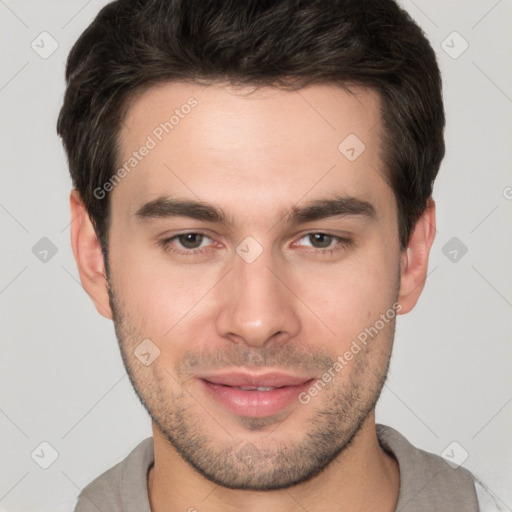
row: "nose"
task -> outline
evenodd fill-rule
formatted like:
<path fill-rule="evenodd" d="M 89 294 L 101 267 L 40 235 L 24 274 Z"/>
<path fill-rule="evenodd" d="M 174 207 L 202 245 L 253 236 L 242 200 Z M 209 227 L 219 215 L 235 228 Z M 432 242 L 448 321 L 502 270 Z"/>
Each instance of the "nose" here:
<path fill-rule="evenodd" d="M 252 347 L 262 347 L 271 339 L 285 340 L 294 337 L 300 332 L 301 324 L 298 314 L 299 300 L 287 284 L 287 276 L 282 265 L 278 266 L 272 262 L 272 256 L 269 251 L 265 251 L 253 262 L 249 263 L 237 255 L 234 258 L 234 267 L 222 282 L 222 287 L 217 291 L 220 295 L 220 310 L 216 318 L 216 327 L 219 335 L 227 338 L 234 342 L 243 342 Z"/>

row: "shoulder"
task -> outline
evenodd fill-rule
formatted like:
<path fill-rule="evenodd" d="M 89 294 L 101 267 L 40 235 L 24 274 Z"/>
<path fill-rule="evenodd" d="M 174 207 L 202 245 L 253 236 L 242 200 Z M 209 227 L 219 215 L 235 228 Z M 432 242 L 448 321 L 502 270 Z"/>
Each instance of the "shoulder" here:
<path fill-rule="evenodd" d="M 478 498 L 475 487 L 475 478 L 471 472 L 461 466 L 450 463 L 438 455 L 420 449 L 414 446 L 401 434 L 393 428 L 380 424 L 376 425 L 379 441 L 383 449 L 394 456 L 399 465 L 400 475 L 400 489 L 397 509 L 404 512 L 413 511 L 421 512 L 429 510 L 444 511 L 460 510 L 479 512 Z"/>
<path fill-rule="evenodd" d="M 150 512 L 147 490 L 147 472 L 154 461 L 153 438 L 149 437 L 137 445 L 126 458 L 103 473 L 91 482 L 81 491 L 76 504 L 75 512 L 96 512 L 100 510 L 107 512 L 121 511 L 126 512 L 133 510 L 139 512 Z"/>

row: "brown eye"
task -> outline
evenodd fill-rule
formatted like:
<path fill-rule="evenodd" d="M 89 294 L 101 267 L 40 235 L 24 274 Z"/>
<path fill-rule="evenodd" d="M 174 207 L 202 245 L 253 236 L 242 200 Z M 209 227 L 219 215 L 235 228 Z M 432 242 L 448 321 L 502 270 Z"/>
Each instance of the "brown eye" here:
<path fill-rule="evenodd" d="M 184 248 L 191 249 L 195 249 L 200 247 L 204 239 L 204 235 L 197 233 L 187 233 L 185 234 L 181 234 L 176 237 L 179 242 Z"/>
<path fill-rule="evenodd" d="M 353 243 L 350 238 L 344 237 L 322 232 L 310 232 L 301 237 L 296 244 L 296 246 L 302 246 L 310 249 L 310 251 L 320 255 L 323 254 L 327 255 L 335 253 L 351 247 Z"/>
<path fill-rule="evenodd" d="M 174 255 L 192 257 L 202 255 L 214 249 L 215 244 L 211 237 L 201 232 L 188 232 L 186 233 L 180 233 L 168 238 L 159 241 L 159 245 L 163 248 L 166 253 L 169 253 Z"/>
<path fill-rule="evenodd" d="M 330 235 L 323 233 L 313 233 L 308 235 L 311 243 L 313 247 L 318 248 L 325 248 L 330 247 L 333 241 L 334 237 Z"/>

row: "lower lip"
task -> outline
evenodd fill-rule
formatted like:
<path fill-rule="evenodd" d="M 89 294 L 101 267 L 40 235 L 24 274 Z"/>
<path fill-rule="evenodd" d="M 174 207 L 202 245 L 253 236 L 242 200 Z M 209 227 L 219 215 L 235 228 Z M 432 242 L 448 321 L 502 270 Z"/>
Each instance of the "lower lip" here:
<path fill-rule="evenodd" d="M 299 394 L 308 388 L 314 379 L 312 379 L 300 385 L 280 387 L 269 391 L 246 391 L 233 387 L 212 383 L 203 379 L 199 379 L 207 393 L 219 403 L 230 411 L 240 416 L 253 417 L 267 417 L 278 413 L 294 402 L 298 404 L 298 398 Z"/>

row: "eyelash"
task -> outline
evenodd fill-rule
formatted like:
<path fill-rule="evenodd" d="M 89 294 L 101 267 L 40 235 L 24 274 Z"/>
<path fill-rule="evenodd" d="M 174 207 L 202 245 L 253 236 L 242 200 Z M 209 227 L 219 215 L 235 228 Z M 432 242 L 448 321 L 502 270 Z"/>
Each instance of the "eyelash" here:
<path fill-rule="evenodd" d="M 211 239 L 207 234 L 199 231 L 179 233 L 169 238 L 164 239 L 159 242 L 159 244 L 165 251 L 173 254 L 189 256 L 201 254 L 210 249 L 210 246 L 204 248 L 186 249 L 178 250 L 170 245 L 172 242 L 182 236 L 191 234 L 198 235 Z M 337 247 L 324 249 L 318 248 L 313 248 L 307 252 L 319 254 L 326 254 L 330 255 L 340 250 L 345 249 L 353 245 L 353 240 L 346 237 L 342 237 L 321 231 L 313 231 L 303 235 L 297 240 L 301 240 L 306 237 L 313 235 L 319 234 L 333 238 L 333 242 L 337 242 Z"/>

